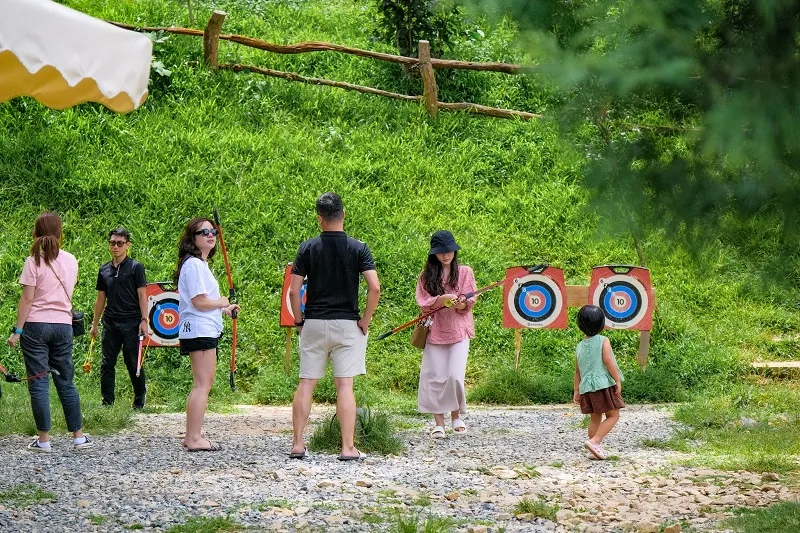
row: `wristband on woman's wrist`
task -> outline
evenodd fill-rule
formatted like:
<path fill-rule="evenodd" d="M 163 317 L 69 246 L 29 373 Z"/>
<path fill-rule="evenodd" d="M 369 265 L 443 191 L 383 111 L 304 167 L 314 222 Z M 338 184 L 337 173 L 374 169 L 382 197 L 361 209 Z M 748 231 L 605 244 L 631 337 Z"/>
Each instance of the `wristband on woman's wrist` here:
<path fill-rule="evenodd" d="M 15 334 L 20 335 L 23 333 L 23 330 L 14 326 L 12 326 L 11 330 L 11 334 Z"/>

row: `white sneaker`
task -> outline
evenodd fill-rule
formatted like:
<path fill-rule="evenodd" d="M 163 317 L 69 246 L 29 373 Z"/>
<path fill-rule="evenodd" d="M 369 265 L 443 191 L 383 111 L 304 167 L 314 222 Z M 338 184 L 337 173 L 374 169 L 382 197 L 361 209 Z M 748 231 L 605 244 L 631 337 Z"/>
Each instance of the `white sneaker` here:
<path fill-rule="evenodd" d="M 83 434 L 85 441 L 81 443 L 74 443 L 74 449 L 78 450 L 82 450 L 90 448 L 94 446 L 94 442 L 93 441 L 89 439 L 88 435 Z"/>
<path fill-rule="evenodd" d="M 49 453 L 53 450 L 51 446 L 45 447 L 41 446 L 38 438 L 26 447 L 31 451 L 45 453 Z"/>

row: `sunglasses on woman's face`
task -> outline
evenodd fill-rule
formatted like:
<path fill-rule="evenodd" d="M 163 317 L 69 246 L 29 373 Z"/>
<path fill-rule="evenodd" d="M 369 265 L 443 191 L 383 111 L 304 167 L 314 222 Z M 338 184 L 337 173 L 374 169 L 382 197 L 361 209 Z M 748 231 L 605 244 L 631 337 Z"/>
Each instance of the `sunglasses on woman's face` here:
<path fill-rule="evenodd" d="M 212 236 L 210 235 L 216 236 L 218 235 L 218 231 L 215 227 L 211 229 L 205 228 L 194 232 L 194 235 L 201 235 L 205 237 Z"/>

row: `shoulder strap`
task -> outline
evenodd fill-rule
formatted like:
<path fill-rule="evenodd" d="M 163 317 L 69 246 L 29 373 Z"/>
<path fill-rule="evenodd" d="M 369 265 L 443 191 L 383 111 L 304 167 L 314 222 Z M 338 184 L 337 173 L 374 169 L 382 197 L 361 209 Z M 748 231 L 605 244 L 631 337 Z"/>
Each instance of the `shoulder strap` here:
<path fill-rule="evenodd" d="M 65 292 L 71 305 L 72 305 L 72 302 L 71 297 L 64 284 L 58 275 L 53 268 L 51 264 L 45 261 L 47 265 L 54 274 L 58 280 Z"/>

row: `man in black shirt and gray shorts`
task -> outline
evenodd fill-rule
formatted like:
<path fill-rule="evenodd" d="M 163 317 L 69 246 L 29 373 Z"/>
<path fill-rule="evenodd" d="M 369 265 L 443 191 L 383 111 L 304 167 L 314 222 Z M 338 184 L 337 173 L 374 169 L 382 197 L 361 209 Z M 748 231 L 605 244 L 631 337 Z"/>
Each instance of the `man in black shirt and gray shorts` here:
<path fill-rule="evenodd" d="M 320 235 L 301 244 L 292 268 L 289 296 L 300 340 L 300 381 L 293 402 L 293 444 L 290 457 L 300 459 L 307 456 L 303 433 L 310 413 L 313 391 L 317 383 L 324 375 L 328 360 L 331 360 L 337 395 L 337 412 L 342 434 L 342 449 L 339 460 L 358 460 L 367 457 L 354 446 L 356 406 L 353 390 L 353 377 L 366 373 L 365 358 L 368 328 L 380 297 L 380 286 L 372 255 L 366 244 L 348 236 L 343 230 L 345 214 L 341 198 L 333 192 L 326 192 L 316 202 L 317 219 L 322 231 Z M 367 284 L 367 298 L 363 316 L 358 311 L 358 287 L 362 275 Z M 301 312 L 300 291 L 305 277 L 307 280 L 305 314 Z"/>
<path fill-rule="evenodd" d="M 101 392 L 103 405 L 112 405 L 115 400 L 115 380 L 116 364 L 120 349 L 132 383 L 134 392 L 133 409 L 144 408 L 146 396 L 145 374 L 143 370 L 136 377 L 139 341 L 139 336 L 147 334 L 147 306 L 145 270 L 142 264 L 127 256 L 131 244 L 129 231 L 123 227 L 119 227 L 109 232 L 109 247 L 112 260 L 100 267 L 96 286 L 97 294 L 91 331 L 92 339 L 98 335 L 98 323 L 102 315 L 103 333 L 102 339 Z"/>

